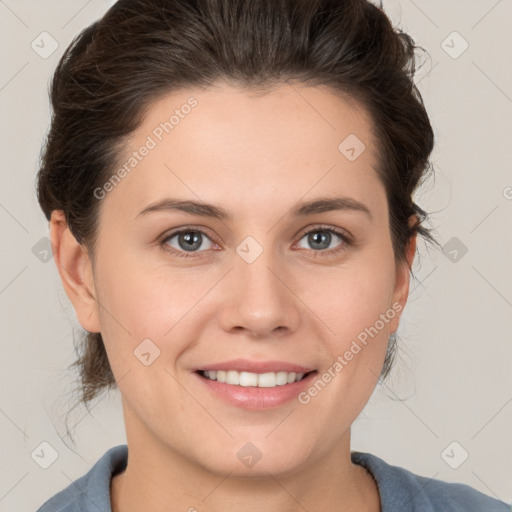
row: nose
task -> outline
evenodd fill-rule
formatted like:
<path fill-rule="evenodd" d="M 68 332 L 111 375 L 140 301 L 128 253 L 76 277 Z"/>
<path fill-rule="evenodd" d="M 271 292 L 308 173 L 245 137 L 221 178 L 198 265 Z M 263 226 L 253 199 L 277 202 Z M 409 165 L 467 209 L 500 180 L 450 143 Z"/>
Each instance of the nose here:
<path fill-rule="evenodd" d="M 245 331 L 248 336 L 262 339 L 272 337 L 279 337 L 296 330 L 300 321 L 300 309 L 301 301 L 294 291 L 294 280 L 290 272 L 284 269 L 284 265 L 273 257 L 271 250 L 264 250 L 262 254 L 254 261 L 250 263 L 235 254 L 234 267 L 226 278 L 223 292 L 224 296 L 218 317 L 222 329 L 228 332 Z"/>

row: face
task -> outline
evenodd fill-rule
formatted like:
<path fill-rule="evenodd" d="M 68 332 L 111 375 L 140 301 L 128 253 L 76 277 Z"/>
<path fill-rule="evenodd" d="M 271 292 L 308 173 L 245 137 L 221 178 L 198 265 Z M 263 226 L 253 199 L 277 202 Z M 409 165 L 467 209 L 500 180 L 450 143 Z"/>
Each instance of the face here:
<path fill-rule="evenodd" d="M 84 282 L 91 295 L 71 295 L 81 326 L 101 333 L 121 393 L 128 438 L 195 463 L 207 470 L 224 474 L 291 473 L 347 449 L 350 427 L 372 394 L 383 365 L 389 335 L 396 330 L 408 293 L 409 273 L 407 265 L 396 266 L 389 229 L 389 213 L 384 187 L 376 173 L 377 157 L 369 118 L 357 105 L 340 98 L 327 88 L 283 85 L 262 96 L 226 85 L 190 90 L 171 93 L 152 104 L 139 129 L 131 136 L 118 168 L 126 167 L 99 192 L 100 219 L 94 266 L 86 259 Z M 206 368 L 250 371 L 244 386 L 209 380 L 197 372 Z M 296 364 L 304 380 L 283 385 Z M 255 387 L 254 374 L 269 373 L 259 381 L 272 387 Z M 261 457 L 251 469 L 245 455 Z"/>

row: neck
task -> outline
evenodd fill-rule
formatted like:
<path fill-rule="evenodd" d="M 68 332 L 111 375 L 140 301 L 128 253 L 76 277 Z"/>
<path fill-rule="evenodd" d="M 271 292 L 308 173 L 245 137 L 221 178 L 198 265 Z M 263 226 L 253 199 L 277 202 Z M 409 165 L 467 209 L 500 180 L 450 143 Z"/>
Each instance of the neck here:
<path fill-rule="evenodd" d="M 260 512 L 262 508 L 278 512 L 296 512 L 300 510 L 320 510 L 342 512 L 357 510 L 361 512 L 380 512 L 380 501 L 377 486 L 370 474 L 362 467 L 352 463 L 350 456 L 350 429 L 340 437 L 334 448 L 307 460 L 300 466 L 287 471 L 266 471 L 261 464 L 254 465 L 254 476 L 237 475 L 235 471 L 215 472 L 211 459 L 204 464 L 163 443 L 140 425 L 135 429 L 135 421 L 127 421 L 128 464 L 124 472 L 114 476 L 111 482 L 111 500 L 112 512 L 143 512 L 150 510 L 157 512 L 185 511 L 189 512 L 239 510 L 246 512 Z"/>
<path fill-rule="evenodd" d="M 194 512 L 205 510 L 212 512 L 225 512 L 227 502 L 230 510 L 243 510 L 247 512 L 261 512 L 263 499 L 265 509 L 280 512 L 295 512 L 299 510 L 320 510 L 341 512 L 357 510 L 361 512 L 380 512 L 380 501 L 377 486 L 370 474 L 362 467 L 351 463 L 349 450 L 340 460 L 337 452 L 291 475 L 275 474 L 252 478 L 213 473 L 182 458 L 178 453 L 160 450 L 153 451 L 139 445 L 128 442 L 129 450 L 129 462 L 125 471 L 112 479 L 111 488 L 112 512 L 140 512 L 151 510 L 156 512 L 183 511 Z"/>

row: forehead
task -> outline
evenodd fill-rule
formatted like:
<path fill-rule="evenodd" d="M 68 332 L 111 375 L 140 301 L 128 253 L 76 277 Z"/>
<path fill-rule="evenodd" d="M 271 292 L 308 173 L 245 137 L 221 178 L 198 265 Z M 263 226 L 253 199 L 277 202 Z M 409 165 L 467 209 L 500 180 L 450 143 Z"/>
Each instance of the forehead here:
<path fill-rule="evenodd" d="M 348 194 L 357 199 L 377 200 L 374 196 L 382 193 L 376 171 L 377 159 L 371 121 L 365 110 L 354 101 L 350 101 L 324 86 L 309 87 L 302 85 L 283 84 L 263 93 L 223 84 L 204 89 L 194 88 L 172 92 L 151 103 L 140 126 L 131 136 L 116 168 L 124 167 L 123 179 L 108 196 L 108 203 L 117 203 L 117 211 L 123 210 L 131 219 L 148 204 L 168 195 L 199 199 L 214 203 L 228 199 L 234 207 L 248 208 L 251 201 L 258 202 L 260 208 L 266 203 L 273 204 L 280 194 L 298 200 L 305 194 L 335 191 Z"/>

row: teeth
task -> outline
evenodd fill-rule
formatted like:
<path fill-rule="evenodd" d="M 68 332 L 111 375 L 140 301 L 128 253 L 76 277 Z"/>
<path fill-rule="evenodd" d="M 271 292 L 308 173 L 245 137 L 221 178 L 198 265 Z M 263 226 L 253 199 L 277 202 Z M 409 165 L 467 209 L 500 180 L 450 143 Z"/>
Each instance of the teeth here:
<path fill-rule="evenodd" d="M 203 371 L 202 374 L 207 378 L 211 380 L 217 380 L 218 382 L 247 387 L 249 386 L 256 387 L 274 387 L 289 384 L 303 379 L 305 373 L 285 372 L 271 372 L 259 374 L 250 372 L 240 372 L 232 370 L 226 371 L 215 371 Z"/>

